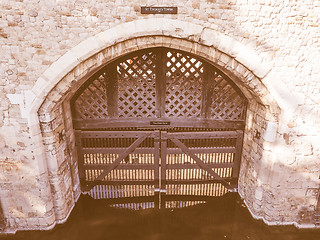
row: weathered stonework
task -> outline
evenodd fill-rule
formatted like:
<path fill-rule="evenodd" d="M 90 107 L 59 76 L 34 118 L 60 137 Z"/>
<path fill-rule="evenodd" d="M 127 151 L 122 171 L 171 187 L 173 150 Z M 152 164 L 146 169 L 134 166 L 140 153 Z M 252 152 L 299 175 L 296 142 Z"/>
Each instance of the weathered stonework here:
<path fill-rule="evenodd" d="M 121 0 L 109 1 L 64 1 L 52 0 L 44 1 L 0 1 L 0 42 L 1 46 L 0 83 L 0 232 L 9 232 L 28 229 L 49 229 L 66 220 L 80 194 L 74 135 L 69 101 L 78 88 L 96 71 L 114 59 L 126 53 L 150 47 L 161 46 L 174 48 L 193 53 L 204 58 L 222 70 L 237 84 L 249 101 L 239 184 L 239 192 L 254 217 L 262 219 L 269 224 L 294 224 L 300 227 L 315 227 L 313 216 L 317 202 L 320 166 L 319 161 L 320 121 L 319 115 L 320 71 L 318 65 L 320 61 L 319 26 L 317 19 L 320 12 L 320 3 L 316 1 L 248 1 L 225 0 L 153 1 L 149 0 L 126 2 Z M 140 5 L 178 6 L 178 15 L 140 15 Z"/>

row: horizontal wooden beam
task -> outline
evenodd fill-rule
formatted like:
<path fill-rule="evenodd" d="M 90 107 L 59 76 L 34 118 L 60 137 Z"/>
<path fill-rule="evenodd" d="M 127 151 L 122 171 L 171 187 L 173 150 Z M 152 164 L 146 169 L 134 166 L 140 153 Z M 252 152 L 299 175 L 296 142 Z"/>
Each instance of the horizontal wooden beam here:
<path fill-rule="evenodd" d="M 155 137 L 156 132 L 154 131 L 124 131 L 126 132 L 120 131 L 77 131 L 80 133 L 79 136 L 81 138 L 138 138 L 143 136 L 150 137 Z"/>
<path fill-rule="evenodd" d="M 195 164 L 167 164 L 166 167 L 168 169 L 202 169 L 199 165 Z M 208 167 L 213 168 L 232 168 L 234 164 L 235 163 L 209 163 L 211 164 L 206 164 Z"/>
<path fill-rule="evenodd" d="M 138 203 L 157 202 L 159 197 L 160 196 L 154 195 L 152 196 L 131 197 L 106 198 L 108 199 L 98 199 L 95 201 L 102 201 L 107 204 L 117 204 L 134 203 Z M 221 196 L 215 196 L 195 195 L 168 195 L 162 194 L 161 197 L 162 201 L 208 201 L 217 200 L 216 197 L 223 197 Z"/>
<path fill-rule="evenodd" d="M 203 148 L 199 147 L 200 148 L 189 148 L 192 153 L 197 154 L 202 154 L 221 153 L 235 153 L 237 148 L 233 147 L 208 147 Z M 104 147 L 106 148 L 96 147 L 88 148 L 90 147 L 82 148 L 82 153 L 85 154 L 117 154 L 121 153 L 126 149 L 125 147 L 121 148 L 110 148 Z M 155 152 L 154 148 L 140 148 L 138 147 L 131 153 L 136 154 L 152 154 Z M 179 148 L 167 148 L 167 154 L 183 154 L 183 151 Z"/>
<path fill-rule="evenodd" d="M 129 164 L 121 164 L 117 165 L 117 166 L 114 170 L 149 170 L 153 170 L 157 167 L 156 166 L 155 164 L 133 164 L 127 163 Z M 86 164 L 82 167 L 84 167 L 84 170 L 93 169 L 107 169 L 109 164 Z"/>
<path fill-rule="evenodd" d="M 192 153 L 197 154 L 205 154 L 222 153 L 234 153 L 236 152 L 236 148 L 234 147 L 203 147 L 195 148 L 189 147 L 189 149 Z M 167 154 L 183 154 L 184 152 L 179 148 L 167 148 Z"/>
<path fill-rule="evenodd" d="M 153 185 L 155 184 L 155 180 L 121 180 L 103 181 L 98 180 L 96 181 L 83 181 L 82 185 L 87 185 L 91 187 L 92 188 L 97 185 Z"/>
<path fill-rule="evenodd" d="M 222 195 L 216 196 L 198 195 L 177 195 L 171 194 L 173 195 L 161 195 L 162 201 L 208 201 L 217 200 L 216 197 L 222 197 Z"/>
<path fill-rule="evenodd" d="M 237 131 L 213 131 L 211 132 L 168 132 L 167 135 L 169 139 L 175 137 L 173 138 L 182 139 L 209 139 L 230 138 L 237 138 Z"/>
<path fill-rule="evenodd" d="M 166 184 L 172 184 L 174 185 L 179 184 L 177 185 L 182 184 L 190 185 L 197 184 L 208 184 L 221 183 L 221 180 L 215 179 L 209 180 L 197 180 L 190 179 L 186 180 L 166 180 Z M 235 180 L 231 178 L 223 178 L 225 184 L 225 182 L 229 182 L 228 183 Z M 224 187 L 228 188 L 227 186 Z M 222 185 L 224 185 L 223 183 Z"/>
<path fill-rule="evenodd" d="M 102 201 L 107 204 L 119 204 L 132 203 L 136 203 L 153 202 L 157 202 L 158 198 L 158 196 L 154 195 L 155 196 L 150 196 L 132 197 L 124 197 L 114 198 L 100 199 L 101 202 Z M 95 200 L 98 201 L 100 201 L 99 200 Z"/>
<path fill-rule="evenodd" d="M 120 164 L 113 170 L 153 170 L 157 167 L 153 164 L 133 164 L 129 163 L 127 164 Z M 168 169 L 182 169 L 180 170 L 187 169 L 202 169 L 199 165 L 195 164 L 167 164 L 166 167 Z M 95 169 L 99 170 L 103 169 L 107 169 L 109 164 L 86 164 L 83 166 L 84 170 L 91 170 Z M 209 166 L 207 167 L 214 168 L 232 168 L 234 164 L 235 163 L 210 163 L 205 165 Z"/>
<path fill-rule="evenodd" d="M 119 154 L 123 152 L 126 148 L 125 147 L 121 148 L 104 148 L 99 147 L 95 148 L 83 148 L 82 151 L 83 154 Z M 155 149 L 153 148 L 137 148 L 131 153 L 136 154 L 153 154 L 155 151 Z"/>
<path fill-rule="evenodd" d="M 153 129 L 184 128 L 200 128 L 223 129 L 237 129 L 239 130 L 244 129 L 245 121 L 225 120 L 215 120 L 203 119 L 177 118 L 134 118 L 130 119 L 102 119 L 90 120 L 74 119 L 73 124 L 75 129 L 96 129 L 103 128 L 107 129 L 118 128 L 143 128 L 144 130 Z M 165 122 L 165 125 L 155 125 L 154 122 Z"/>

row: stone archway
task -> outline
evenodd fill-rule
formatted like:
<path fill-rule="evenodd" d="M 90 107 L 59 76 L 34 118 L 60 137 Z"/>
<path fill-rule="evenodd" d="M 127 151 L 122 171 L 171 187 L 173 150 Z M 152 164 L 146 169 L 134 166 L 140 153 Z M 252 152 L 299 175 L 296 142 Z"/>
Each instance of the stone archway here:
<path fill-rule="evenodd" d="M 286 103 L 285 99 L 271 85 L 267 87 L 270 69 L 259 56 L 240 43 L 229 37 L 210 29 L 197 25 L 176 20 L 162 19 L 145 19 L 119 25 L 102 33 L 88 39 L 73 48 L 48 68 L 37 81 L 30 95 L 30 103 L 29 120 L 37 153 L 40 169 L 48 174 L 49 181 L 53 194 L 51 196 L 55 212 L 50 216 L 51 221 L 48 225 L 65 221 L 80 193 L 75 146 L 75 141 L 71 119 L 70 100 L 73 95 L 88 78 L 111 61 L 129 52 L 151 47 L 168 47 L 192 53 L 204 59 L 214 65 L 230 78 L 242 91 L 249 101 L 248 108 L 239 184 L 239 193 L 245 200 L 249 208 L 256 217 L 264 217 L 262 213 L 252 207 L 264 190 L 263 186 L 268 180 L 267 174 L 257 182 L 257 173 L 263 168 L 266 173 L 270 172 L 270 144 L 275 141 L 278 118 L 280 111 L 277 103 L 274 99 L 275 96 L 278 102 Z M 256 161 L 261 159 L 265 161 Z"/>

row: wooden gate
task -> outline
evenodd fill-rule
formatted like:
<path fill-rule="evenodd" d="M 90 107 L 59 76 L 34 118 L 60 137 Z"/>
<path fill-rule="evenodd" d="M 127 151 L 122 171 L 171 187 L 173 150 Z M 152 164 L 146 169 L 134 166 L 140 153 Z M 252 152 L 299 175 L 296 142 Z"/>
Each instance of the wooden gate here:
<path fill-rule="evenodd" d="M 155 206 L 161 206 L 171 207 L 175 205 L 178 200 L 188 199 L 199 200 L 206 196 L 222 196 L 228 191 L 235 191 L 239 170 L 242 139 L 242 131 L 179 132 L 161 131 L 157 130 L 151 131 L 76 131 L 79 160 L 80 179 L 83 191 L 90 191 L 93 198 L 104 199 L 123 198 L 132 202 L 134 197 L 143 202 L 154 202 Z"/>
<path fill-rule="evenodd" d="M 161 195 L 166 198 L 167 206 L 177 204 L 169 200 L 171 195 L 176 197 L 197 196 L 219 196 L 236 189 L 241 155 L 242 138 L 245 122 L 247 101 L 237 86 L 222 72 L 209 63 L 189 53 L 167 48 L 150 48 L 126 55 L 109 64 L 91 77 L 77 92 L 71 101 L 78 150 L 81 184 L 83 191 L 90 191 L 95 198 L 157 197 Z"/>
<path fill-rule="evenodd" d="M 84 191 L 90 191 L 93 187 L 97 187 L 90 193 L 95 199 L 130 198 L 139 197 L 140 201 L 151 202 L 157 200 L 156 193 L 159 188 L 159 173 L 160 139 L 160 131 L 76 131 L 79 165 L 79 173 L 82 189 Z"/>

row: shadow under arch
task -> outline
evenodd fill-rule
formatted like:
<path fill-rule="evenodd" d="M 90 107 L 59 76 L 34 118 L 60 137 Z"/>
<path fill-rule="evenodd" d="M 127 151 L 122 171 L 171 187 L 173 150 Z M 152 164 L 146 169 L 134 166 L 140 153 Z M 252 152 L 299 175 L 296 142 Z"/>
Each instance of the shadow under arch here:
<path fill-rule="evenodd" d="M 71 119 L 71 113 L 69 101 L 74 94 L 85 82 L 91 76 L 112 61 L 130 52 L 152 47 L 167 47 L 191 53 L 204 59 L 215 66 L 230 78 L 241 90 L 248 100 L 247 124 L 244 139 L 245 145 L 243 155 L 246 159 L 240 168 L 242 177 L 254 178 L 248 166 L 258 157 L 263 155 L 260 148 L 253 154 L 249 144 L 263 145 L 264 138 L 254 137 L 254 131 L 258 131 L 262 135 L 266 130 L 267 121 L 277 122 L 280 111 L 278 104 L 264 83 L 268 77 L 270 69 L 257 54 L 232 38 L 208 28 L 198 25 L 177 20 L 156 18 L 154 19 L 145 19 L 121 24 L 86 40 L 74 47 L 49 67 L 37 81 L 32 89 L 34 96 L 29 113 L 29 121 L 31 128 L 33 141 L 38 151 L 36 157 L 43 172 L 47 172 L 51 186 L 54 190 L 53 202 L 55 207 L 55 219 L 53 223 L 60 223 L 66 220 L 80 193 L 74 137 Z M 239 190 L 244 198 L 253 198 L 255 185 Z M 260 115 L 257 120 L 255 114 Z"/>

